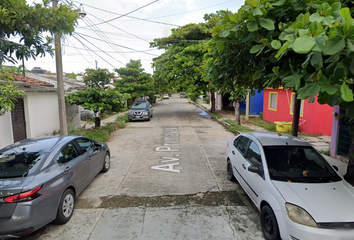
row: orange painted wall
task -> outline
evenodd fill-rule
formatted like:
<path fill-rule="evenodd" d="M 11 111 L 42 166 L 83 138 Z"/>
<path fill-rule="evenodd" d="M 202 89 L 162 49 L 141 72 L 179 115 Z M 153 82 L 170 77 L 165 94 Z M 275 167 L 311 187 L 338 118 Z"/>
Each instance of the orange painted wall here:
<path fill-rule="evenodd" d="M 319 134 L 327 136 L 331 135 L 332 124 L 333 116 L 332 118 L 333 108 L 328 105 L 322 105 L 317 102 L 317 96 L 314 103 L 308 103 L 308 99 L 304 100 L 303 110 L 303 114 L 300 118 L 299 129 L 300 132 L 313 135 L 315 134 Z M 290 113 L 291 99 L 292 90 L 280 89 L 268 89 L 264 91 L 263 112 L 263 119 L 270 122 L 285 121 L 292 122 L 292 114 Z M 276 110 L 269 109 L 269 93 L 277 93 L 277 103 Z"/>

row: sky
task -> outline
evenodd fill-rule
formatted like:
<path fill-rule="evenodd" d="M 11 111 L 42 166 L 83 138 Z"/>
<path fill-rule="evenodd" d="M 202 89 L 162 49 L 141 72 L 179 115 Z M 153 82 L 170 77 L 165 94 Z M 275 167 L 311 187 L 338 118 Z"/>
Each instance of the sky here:
<path fill-rule="evenodd" d="M 101 68 L 108 69 L 111 73 L 117 68 L 125 67 L 130 60 L 140 60 L 146 72 L 153 74 L 153 70 L 151 66 L 153 59 L 163 53 L 163 50 L 151 48 L 149 43 L 158 38 L 167 37 L 171 35 L 171 29 L 191 23 L 197 23 L 204 22 L 203 18 L 204 14 L 214 13 L 219 10 L 228 10 L 235 12 L 244 4 L 245 0 L 99 0 L 80 0 L 76 1 L 68 0 L 59 0 L 59 4 L 67 4 L 72 3 L 75 8 L 80 8 L 81 3 L 86 14 L 85 18 L 80 18 L 72 36 L 66 36 L 61 39 L 62 51 L 62 61 L 64 73 L 82 73 L 88 68 Z M 51 72 L 56 72 L 56 66 L 55 57 L 48 56 L 26 61 L 25 64 L 26 69 L 30 70 L 36 66 Z M 39 3 L 41 0 L 27 0 L 28 4 L 34 2 Z M 21 65 L 20 61 L 16 66 Z"/>

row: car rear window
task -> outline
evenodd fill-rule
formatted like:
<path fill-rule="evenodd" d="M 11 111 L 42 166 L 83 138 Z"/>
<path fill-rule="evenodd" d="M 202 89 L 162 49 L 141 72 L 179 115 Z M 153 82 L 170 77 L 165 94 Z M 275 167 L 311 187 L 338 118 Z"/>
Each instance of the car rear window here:
<path fill-rule="evenodd" d="M 41 161 L 46 156 L 40 152 L 31 152 L 18 148 L 13 149 L 8 149 L 0 151 L 0 178 L 11 178 L 22 177 L 26 176 L 31 172 L 33 172 L 41 162 Z"/>

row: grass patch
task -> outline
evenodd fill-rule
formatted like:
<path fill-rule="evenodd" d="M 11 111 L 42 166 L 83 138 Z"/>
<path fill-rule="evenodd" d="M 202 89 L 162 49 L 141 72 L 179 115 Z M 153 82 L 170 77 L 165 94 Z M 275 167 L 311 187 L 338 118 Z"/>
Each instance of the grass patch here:
<path fill-rule="evenodd" d="M 248 121 L 255 125 L 263 128 L 267 130 L 272 132 L 276 132 L 276 125 L 274 123 L 268 122 L 258 118 L 250 118 Z"/>
<path fill-rule="evenodd" d="M 319 150 L 318 152 L 324 155 L 330 156 L 330 149 L 329 148 L 326 150 Z"/>
<path fill-rule="evenodd" d="M 217 112 L 213 111 L 215 112 L 212 112 L 213 115 L 217 118 L 219 119 L 224 117 L 223 116 Z"/>
<path fill-rule="evenodd" d="M 117 130 L 125 127 L 128 120 L 128 114 L 124 114 L 124 115 L 117 118 L 115 122 L 111 122 L 107 124 L 106 125 L 96 129 L 85 129 L 79 128 L 74 130 L 70 132 L 70 135 L 84 136 L 89 137 L 97 141 L 104 142 L 105 142 L 110 139 L 110 134 L 115 131 Z"/>
<path fill-rule="evenodd" d="M 236 122 L 229 119 L 223 121 L 227 122 L 230 125 L 229 130 L 229 131 L 234 133 L 239 132 L 248 132 L 253 131 L 252 129 L 246 126 L 242 125 L 237 125 Z"/>

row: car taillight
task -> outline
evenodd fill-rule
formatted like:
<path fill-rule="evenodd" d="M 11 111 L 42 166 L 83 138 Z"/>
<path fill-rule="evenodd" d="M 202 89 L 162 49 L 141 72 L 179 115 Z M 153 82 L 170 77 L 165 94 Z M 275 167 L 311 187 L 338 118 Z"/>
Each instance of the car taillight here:
<path fill-rule="evenodd" d="M 18 194 L 4 198 L 3 201 L 9 203 L 14 203 L 21 202 L 30 201 L 40 196 L 41 195 L 37 192 L 43 187 L 41 186 L 38 187 L 32 190 Z"/>

